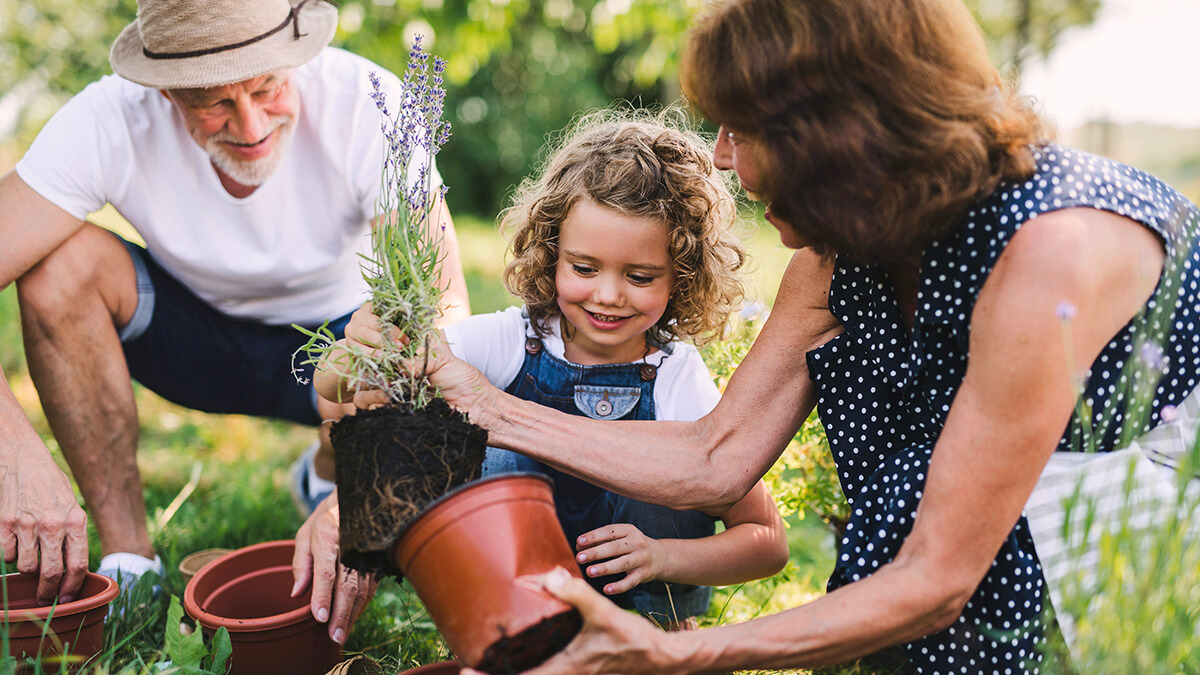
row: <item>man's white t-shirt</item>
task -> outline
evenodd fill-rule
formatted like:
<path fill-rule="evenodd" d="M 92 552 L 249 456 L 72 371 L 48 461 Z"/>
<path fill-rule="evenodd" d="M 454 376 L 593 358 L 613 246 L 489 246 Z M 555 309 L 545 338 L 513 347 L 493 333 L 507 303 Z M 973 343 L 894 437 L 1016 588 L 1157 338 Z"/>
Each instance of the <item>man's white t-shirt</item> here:
<path fill-rule="evenodd" d="M 511 307 L 495 313 L 476 315 L 445 327 L 444 331 L 451 351 L 454 355 L 479 369 L 496 388 L 506 389 L 517 376 L 524 361 L 528 324 L 519 307 Z M 687 342 L 671 342 L 671 354 L 657 352 L 648 356 L 647 361 L 658 366 L 654 389 L 654 404 L 657 420 L 693 421 L 710 412 L 718 402 L 720 394 L 696 348 Z M 549 334 L 542 338 L 545 350 L 554 356 L 565 360 L 563 342 L 558 331 L 558 322 L 551 320 Z"/>
<path fill-rule="evenodd" d="M 80 220 L 109 201 L 143 237 L 154 260 L 202 299 L 228 315 L 274 324 L 317 324 L 353 310 L 367 298 L 358 254 L 369 250 L 369 230 L 381 184 L 384 148 L 380 114 L 370 96 L 369 72 L 379 72 L 392 110 L 400 103 L 400 80 L 369 61 L 336 48 L 327 48 L 312 61 L 294 70 L 301 101 L 296 131 L 276 172 L 251 195 L 241 200 L 225 192 L 206 152 L 191 138 L 176 107 L 158 91 L 109 75 L 75 96 L 50 120 L 15 170 L 30 188 Z M 421 150 L 413 165 L 425 159 Z"/>

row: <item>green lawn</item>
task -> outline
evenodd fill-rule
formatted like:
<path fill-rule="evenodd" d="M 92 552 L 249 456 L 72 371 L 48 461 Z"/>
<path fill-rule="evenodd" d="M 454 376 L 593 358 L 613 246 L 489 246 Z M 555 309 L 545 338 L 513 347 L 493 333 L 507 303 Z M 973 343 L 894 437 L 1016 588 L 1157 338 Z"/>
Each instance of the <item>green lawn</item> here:
<path fill-rule="evenodd" d="M 168 595 L 182 596 L 183 585 L 177 562 L 191 552 L 210 547 L 234 548 L 262 541 L 291 538 L 301 522 L 290 501 L 287 488 L 289 463 L 311 441 L 312 430 L 285 423 L 238 416 L 207 415 L 179 408 L 138 387 L 141 436 L 139 462 L 145 484 L 151 534 L 168 570 L 162 598 L 130 609 L 120 619 L 111 620 L 107 631 L 108 649 L 97 672 L 141 672 L 147 664 L 161 659 Z M 827 526 L 813 515 L 803 519 L 793 515 L 790 519 L 791 565 L 776 578 L 718 591 L 706 624 L 736 621 L 799 604 L 819 595 L 832 565 L 833 543 Z M 414 595 L 403 585 L 387 581 L 351 636 L 348 650 L 366 652 L 395 670 L 446 658 L 446 649 Z M 503 263 L 503 242 L 490 223 L 459 216 L 457 223 L 474 312 L 494 311 L 514 302 L 498 282 Z M 25 369 L 14 288 L 0 292 L 0 365 L 37 430 L 61 462 Z M 789 255 L 769 228 L 750 237 L 751 270 L 755 299 L 772 302 L 778 280 Z M 716 373 L 728 372 L 738 350 L 708 352 L 709 357 L 723 361 L 713 366 Z M 98 219 L 120 230 L 112 214 L 105 213 Z M 99 551 L 92 532 L 92 569 L 96 566 Z M 834 672 L 877 672 L 873 669 L 854 666 Z M 793 476 L 803 469 L 785 468 Z"/>

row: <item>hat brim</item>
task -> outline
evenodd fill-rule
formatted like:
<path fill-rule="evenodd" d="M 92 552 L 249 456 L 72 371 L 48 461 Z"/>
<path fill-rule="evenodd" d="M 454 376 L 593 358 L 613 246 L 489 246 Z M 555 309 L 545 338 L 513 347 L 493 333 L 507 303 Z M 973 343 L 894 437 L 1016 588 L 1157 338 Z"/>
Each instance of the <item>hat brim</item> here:
<path fill-rule="evenodd" d="M 110 53 L 110 62 L 114 72 L 128 80 L 149 87 L 164 89 L 201 88 L 220 86 L 245 80 L 276 71 L 302 65 L 313 59 L 332 39 L 336 30 L 338 17 L 337 8 L 325 2 L 308 2 L 300 10 L 298 24 L 302 35 L 295 39 L 291 25 L 264 39 L 243 47 L 206 55 L 174 59 L 151 59 L 145 55 L 143 41 L 136 21 L 127 26 L 114 43 Z"/>

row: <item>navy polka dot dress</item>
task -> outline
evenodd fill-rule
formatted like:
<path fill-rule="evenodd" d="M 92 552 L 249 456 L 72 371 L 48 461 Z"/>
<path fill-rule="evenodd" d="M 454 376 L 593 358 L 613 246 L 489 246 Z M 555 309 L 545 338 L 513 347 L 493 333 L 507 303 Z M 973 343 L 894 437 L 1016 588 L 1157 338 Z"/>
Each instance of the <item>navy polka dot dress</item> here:
<path fill-rule="evenodd" d="M 1154 230 L 1165 243 L 1168 260 L 1163 278 L 1183 281 L 1178 287 L 1162 282 L 1146 308 L 1159 311 L 1173 329 L 1151 347 L 1161 347 L 1151 411 L 1134 429 L 1135 436 L 1158 425 L 1163 407 L 1176 405 L 1196 387 L 1200 368 L 1200 331 L 1196 326 L 1200 295 L 1200 250 L 1196 248 L 1197 211 L 1186 199 L 1150 175 L 1105 159 L 1051 144 L 1038 149 L 1036 174 L 1024 182 L 1003 184 L 989 197 L 975 204 L 948 235 L 928 246 L 923 255 L 917 309 L 911 333 L 906 330 L 887 275 L 880 268 L 861 266 L 839 257 L 831 283 L 830 308 L 846 331 L 806 356 L 819 393 L 819 410 L 852 513 L 829 586 L 830 590 L 862 578 L 892 560 L 910 530 L 924 486 L 929 459 L 966 369 L 971 312 L 980 291 L 1007 243 L 1026 220 L 1057 209 L 1086 206 L 1122 214 Z M 920 673 L 1038 673 L 1046 592 L 1039 562 L 1023 516 L 1001 547 L 991 569 L 952 627 L 907 645 L 909 658 Z M 1090 424 L 1096 450 L 1115 450 L 1127 415 L 1125 395 L 1147 369 L 1125 368 L 1137 345 L 1143 350 L 1137 318 L 1108 344 L 1091 368 L 1084 393 L 1092 419 L 1073 419 L 1057 450 L 1079 450 L 1082 424 Z"/>

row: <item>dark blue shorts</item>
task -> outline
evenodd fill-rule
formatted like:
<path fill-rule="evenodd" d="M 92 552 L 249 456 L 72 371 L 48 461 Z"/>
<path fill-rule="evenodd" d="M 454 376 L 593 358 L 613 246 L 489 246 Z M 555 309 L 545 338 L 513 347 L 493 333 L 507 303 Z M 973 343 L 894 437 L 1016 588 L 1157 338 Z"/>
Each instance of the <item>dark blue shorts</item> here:
<path fill-rule="evenodd" d="M 319 425 L 311 365 L 300 365 L 308 357 L 302 352 L 295 355 L 293 371 L 293 355 L 308 339 L 292 326 L 275 326 L 225 315 L 192 293 L 163 269 L 141 247 L 122 239 L 135 264 L 139 300 L 133 318 L 119 332 L 131 377 L 164 398 L 185 407 L 211 413 L 232 413 L 284 419 L 307 425 Z M 340 340 L 351 314 L 329 321 L 329 328 Z M 300 384 L 297 375 L 310 383 Z"/>

